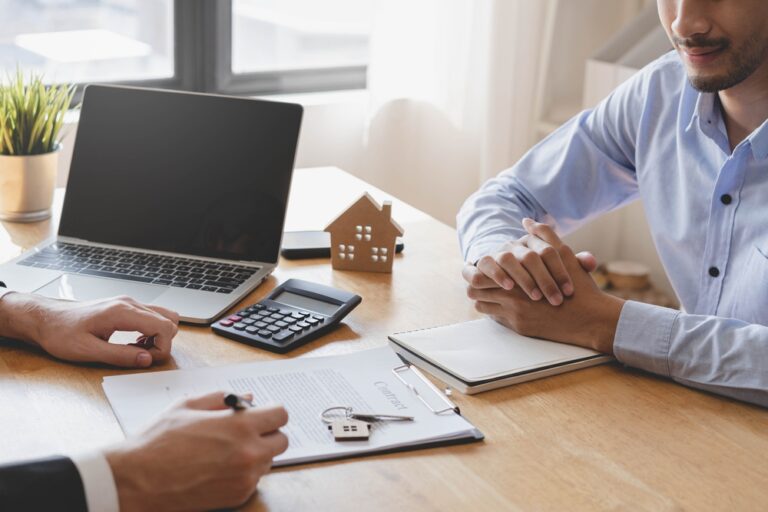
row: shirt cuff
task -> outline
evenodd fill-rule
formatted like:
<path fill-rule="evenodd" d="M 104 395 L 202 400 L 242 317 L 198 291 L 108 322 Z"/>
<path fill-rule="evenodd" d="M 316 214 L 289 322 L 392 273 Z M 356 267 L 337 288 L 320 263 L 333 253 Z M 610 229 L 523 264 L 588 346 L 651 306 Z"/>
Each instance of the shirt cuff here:
<path fill-rule="evenodd" d="M 119 512 L 119 500 L 116 486 L 111 469 L 104 455 L 98 451 L 70 457 L 78 470 L 82 481 L 87 504 L 89 512 Z"/>
<path fill-rule="evenodd" d="M 621 312 L 616 331 L 613 348 L 615 357 L 621 362 L 627 365 L 668 377 L 670 375 L 668 359 L 673 327 L 680 312 L 672 309 L 631 301 L 626 301 Z"/>
<path fill-rule="evenodd" d="M 468 248 L 465 260 L 467 263 L 476 264 L 478 260 L 484 256 L 494 254 L 500 251 L 507 241 L 510 241 L 507 239 L 499 240 L 485 241 L 473 244 L 472 246 Z"/>

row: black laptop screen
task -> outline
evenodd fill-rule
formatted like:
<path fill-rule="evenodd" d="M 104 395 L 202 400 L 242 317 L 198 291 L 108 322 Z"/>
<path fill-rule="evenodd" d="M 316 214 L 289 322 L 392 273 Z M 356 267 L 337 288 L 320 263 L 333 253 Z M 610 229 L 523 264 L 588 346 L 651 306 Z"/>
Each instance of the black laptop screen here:
<path fill-rule="evenodd" d="M 59 231 L 60 235 L 96 242 L 211 257 L 251 261 L 277 262 L 302 112 L 299 105 L 248 99 L 104 86 L 89 86 L 85 92 Z"/>

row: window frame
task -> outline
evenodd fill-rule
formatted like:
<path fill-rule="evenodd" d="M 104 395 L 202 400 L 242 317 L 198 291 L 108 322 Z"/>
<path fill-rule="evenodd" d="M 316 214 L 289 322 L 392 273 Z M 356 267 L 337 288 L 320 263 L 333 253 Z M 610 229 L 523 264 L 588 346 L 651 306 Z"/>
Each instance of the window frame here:
<path fill-rule="evenodd" d="M 173 0 L 174 52 L 174 73 L 172 77 L 134 80 L 94 81 L 100 83 L 237 95 L 269 95 L 357 89 L 364 89 L 367 84 L 367 66 L 351 66 L 257 72 L 235 74 L 232 70 L 232 0 Z M 79 102 L 82 96 L 82 87 L 88 82 L 79 82 L 75 100 Z"/>

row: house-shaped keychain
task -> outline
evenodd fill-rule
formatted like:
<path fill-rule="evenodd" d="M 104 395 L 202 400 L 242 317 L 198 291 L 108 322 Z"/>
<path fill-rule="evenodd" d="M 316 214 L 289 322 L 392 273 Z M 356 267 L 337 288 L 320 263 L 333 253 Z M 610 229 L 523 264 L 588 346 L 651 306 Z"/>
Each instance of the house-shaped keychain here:
<path fill-rule="evenodd" d="M 350 270 L 391 273 L 395 252 L 396 238 L 403 235 L 404 231 L 391 217 L 391 202 L 386 201 L 381 207 L 367 192 L 345 210 L 324 229 L 331 234 L 331 248 L 332 268 L 339 270 Z"/>

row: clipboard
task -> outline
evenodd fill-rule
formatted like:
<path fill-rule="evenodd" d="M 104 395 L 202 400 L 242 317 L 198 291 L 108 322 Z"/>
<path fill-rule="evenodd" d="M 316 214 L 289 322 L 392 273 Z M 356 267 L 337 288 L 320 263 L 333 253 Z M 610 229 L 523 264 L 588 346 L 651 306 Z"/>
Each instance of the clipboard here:
<path fill-rule="evenodd" d="M 195 395 L 218 390 L 253 394 L 255 403 L 282 403 L 289 412 L 289 424 L 281 430 L 289 437 L 289 449 L 274 460 L 273 467 L 278 467 L 482 441 L 485 435 L 460 414 L 459 408 L 452 402 L 416 368 L 404 362 L 387 346 L 343 355 L 323 357 L 303 357 L 292 359 L 246 363 L 221 367 L 134 374 L 105 377 L 103 385 L 107 397 L 124 432 L 129 435 L 140 432 L 151 419 L 174 401 Z M 379 422 L 374 424 L 369 440 L 336 442 L 320 418 L 321 411 L 332 406 L 353 406 L 355 410 L 384 414 L 407 414 L 414 417 L 414 422 Z"/>

